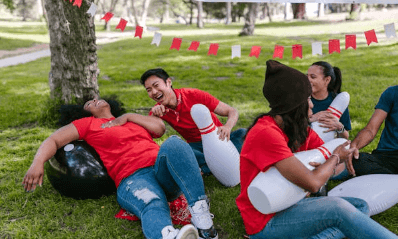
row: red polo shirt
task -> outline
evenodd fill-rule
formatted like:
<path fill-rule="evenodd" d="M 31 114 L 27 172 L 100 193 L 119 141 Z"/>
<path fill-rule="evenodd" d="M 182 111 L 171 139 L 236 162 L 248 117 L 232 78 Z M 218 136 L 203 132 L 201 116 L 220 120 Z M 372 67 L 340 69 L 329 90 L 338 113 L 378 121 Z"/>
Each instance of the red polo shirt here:
<path fill-rule="evenodd" d="M 257 176 L 260 171 L 265 172 L 270 167 L 279 161 L 294 156 L 288 145 L 288 138 L 286 135 L 271 116 L 264 116 L 258 120 L 254 127 L 248 133 L 242 148 L 240 159 L 240 167 L 241 189 L 240 195 L 236 198 L 236 203 L 243 219 L 246 231 L 250 235 L 258 233 L 265 227 L 267 223 L 275 214 L 263 214 L 255 209 L 251 203 L 248 196 L 247 189 L 253 179 Z M 323 141 L 310 127 L 308 132 L 309 132 L 307 139 L 298 151 L 310 150 L 318 147 L 325 143 Z"/>
<path fill-rule="evenodd" d="M 201 141 L 201 136 L 199 131 L 194 121 L 191 116 L 190 111 L 193 105 L 198 104 L 202 104 L 206 106 L 211 113 L 212 119 L 216 126 L 222 126 L 222 124 L 214 113 L 215 108 L 216 108 L 220 101 L 209 93 L 197 89 L 189 88 L 183 88 L 181 89 L 173 89 L 176 95 L 177 99 L 177 106 L 175 110 L 166 107 L 166 112 L 161 118 L 173 127 L 188 143 Z M 148 115 L 152 115 L 151 111 Z M 158 102 L 156 105 L 160 105 Z"/>

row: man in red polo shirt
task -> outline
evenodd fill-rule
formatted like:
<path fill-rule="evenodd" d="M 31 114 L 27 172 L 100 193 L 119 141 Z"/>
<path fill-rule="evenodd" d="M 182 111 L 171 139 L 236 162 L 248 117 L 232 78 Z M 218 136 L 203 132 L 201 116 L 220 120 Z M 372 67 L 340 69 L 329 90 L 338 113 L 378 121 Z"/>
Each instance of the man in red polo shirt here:
<path fill-rule="evenodd" d="M 240 153 L 246 129 L 241 129 L 231 132 L 237 121 L 239 116 L 237 110 L 227 104 L 222 102 L 210 94 L 206 92 L 197 89 L 189 88 L 173 89 L 171 80 L 167 72 L 160 68 L 147 70 L 141 77 L 141 82 L 145 87 L 150 98 L 158 102 L 151 110 L 150 114 L 161 118 L 172 126 L 189 144 L 192 148 L 194 152 L 201 170 L 204 175 L 208 175 L 211 173 L 205 161 L 201 139 L 201 135 L 197 127 L 190 114 L 191 107 L 196 104 L 203 104 L 209 109 L 214 123 L 218 128 L 218 133 L 220 140 L 231 140 Z M 227 121 L 224 126 L 216 116 L 216 114 L 220 116 L 228 117 Z"/>

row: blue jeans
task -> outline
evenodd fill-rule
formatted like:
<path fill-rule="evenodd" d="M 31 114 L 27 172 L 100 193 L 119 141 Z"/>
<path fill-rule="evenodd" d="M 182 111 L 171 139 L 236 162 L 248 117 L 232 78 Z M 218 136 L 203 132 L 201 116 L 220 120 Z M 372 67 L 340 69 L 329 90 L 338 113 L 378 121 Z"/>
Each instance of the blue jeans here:
<path fill-rule="evenodd" d="M 367 203 L 363 199 L 344 197 L 346 198 L 334 197 L 313 197 L 309 198 L 305 198 L 286 210 L 279 212 L 270 220 L 262 231 L 249 237 L 252 239 L 293 238 L 297 239 L 306 238 L 342 238 L 347 237 L 351 239 L 383 239 L 398 238 L 397 236 L 373 220 L 368 216 L 369 210 Z"/>
<path fill-rule="evenodd" d="M 204 175 L 206 175 L 206 176 L 211 174 L 211 172 L 206 163 L 203 151 L 203 148 L 202 141 L 198 141 L 200 142 L 195 142 L 189 143 L 194 153 L 200 168 Z M 242 147 L 247 130 L 245 128 L 241 128 L 237 130 L 230 133 L 230 139 L 240 154 Z"/>
<path fill-rule="evenodd" d="M 188 202 L 189 206 L 193 206 L 196 201 L 206 199 L 202 178 L 194 154 L 188 144 L 176 136 L 170 136 L 161 146 L 154 166 L 140 169 L 128 177 L 122 180 L 117 189 L 117 200 L 121 207 L 137 216 L 141 221 L 143 232 L 146 238 L 162 238 L 161 231 L 164 227 L 172 224 L 168 202 L 174 200 L 183 192 Z"/>

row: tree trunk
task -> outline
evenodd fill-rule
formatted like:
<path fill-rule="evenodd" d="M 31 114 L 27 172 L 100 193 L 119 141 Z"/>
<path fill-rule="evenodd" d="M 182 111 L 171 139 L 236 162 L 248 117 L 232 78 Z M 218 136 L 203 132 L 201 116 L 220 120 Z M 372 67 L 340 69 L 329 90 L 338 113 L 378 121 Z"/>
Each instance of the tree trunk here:
<path fill-rule="evenodd" d="M 149 6 L 150 2 L 150 0 L 144 0 L 142 12 L 141 18 L 141 22 L 140 23 L 143 28 L 146 29 L 146 20 Z"/>
<path fill-rule="evenodd" d="M 318 15 L 317 16 L 318 18 L 324 16 L 324 3 L 318 3 Z"/>
<path fill-rule="evenodd" d="M 243 31 L 239 33 L 239 37 L 240 36 L 254 35 L 255 23 L 258 11 L 258 3 L 248 3 L 248 6 L 249 10 L 245 16 L 245 24 L 242 30 Z"/>
<path fill-rule="evenodd" d="M 138 26 L 139 24 L 138 16 L 137 11 L 135 7 L 135 3 L 134 0 L 131 0 L 131 5 L 132 13 L 134 17 L 135 22 L 135 26 Z"/>
<path fill-rule="evenodd" d="M 272 22 L 272 16 L 270 12 L 270 4 L 266 3 L 265 4 L 267 12 L 267 15 L 269 19 L 269 22 Z"/>
<path fill-rule="evenodd" d="M 226 5 L 227 10 L 226 15 L 226 23 L 224 24 L 229 25 L 231 22 L 231 18 L 232 4 L 231 2 L 227 2 Z"/>
<path fill-rule="evenodd" d="M 166 0 L 165 7 L 164 5 L 165 9 L 164 15 L 163 19 L 164 17 L 163 21 L 164 23 L 168 23 L 170 20 L 169 7 L 170 5 L 169 0 Z"/>
<path fill-rule="evenodd" d="M 203 15 L 202 17 L 203 12 L 203 8 L 202 1 L 197 1 L 198 14 L 197 19 L 197 26 L 198 28 L 202 28 L 204 27 L 203 20 Z"/>
<path fill-rule="evenodd" d="M 296 19 L 305 19 L 305 13 L 306 15 L 305 7 L 305 3 L 292 3 L 291 6 L 292 4 L 293 14 L 293 18 Z"/>
<path fill-rule="evenodd" d="M 50 0 L 46 0 L 45 5 L 49 22 L 50 47 L 51 53 L 51 70 L 49 74 L 49 82 L 52 99 L 58 99 L 65 104 L 74 103 L 82 103 L 99 95 L 99 92 L 97 79 L 99 72 L 97 61 L 97 49 L 95 31 L 94 18 L 86 13 L 89 7 L 87 1 L 83 1 L 81 8 L 79 8 L 68 1 Z"/>
<path fill-rule="evenodd" d="M 192 0 L 188 1 L 190 2 L 189 6 L 191 7 L 189 7 L 190 11 L 190 16 L 189 25 L 192 25 L 193 21 L 193 12 L 194 4 Z"/>

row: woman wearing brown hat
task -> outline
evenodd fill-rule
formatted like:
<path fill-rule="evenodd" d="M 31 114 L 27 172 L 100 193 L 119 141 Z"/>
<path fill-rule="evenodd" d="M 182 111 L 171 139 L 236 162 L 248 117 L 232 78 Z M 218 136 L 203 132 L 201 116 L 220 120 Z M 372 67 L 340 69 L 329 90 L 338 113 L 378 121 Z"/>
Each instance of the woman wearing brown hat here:
<path fill-rule="evenodd" d="M 349 142 L 337 147 L 330 158 L 323 164 L 310 171 L 295 157 L 293 153 L 322 146 L 323 142 L 312 129 L 308 127 L 309 118 L 312 114 L 312 103 L 309 98 L 312 92 L 310 83 L 306 75 L 294 69 L 275 61 L 269 60 L 267 66 L 263 93 L 270 105 L 271 111 L 258 117 L 249 129 L 242 150 L 240 160 L 241 192 L 236 201 L 244 222 L 245 228 L 250 237 L 255 239 L 260 238 L 339 238 L 348 237 L 352 239 L 359 238 L 398 238 L 398 237 L 367 216 L 369 211 L 367 203 L 361 199 L 354 198 L 322 197 L 305 198 L 289 208 L 279 212 L 270 214 L 263 214 L 254 208 L 249 199 L 247 191 L 249 185 L 259 172 L 265 171 L 273 165 L 287 179 L 293 183 L 311 192 L 317 192 L 322 185 L 331 177 L 337 165 L 344 162 L 352 151 L 345 149 Z"/>

